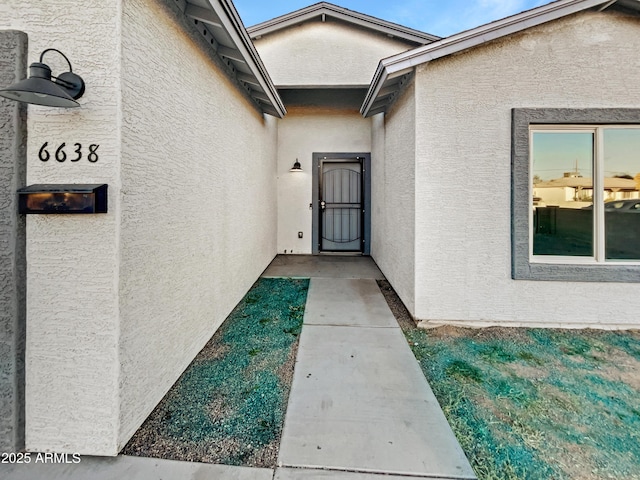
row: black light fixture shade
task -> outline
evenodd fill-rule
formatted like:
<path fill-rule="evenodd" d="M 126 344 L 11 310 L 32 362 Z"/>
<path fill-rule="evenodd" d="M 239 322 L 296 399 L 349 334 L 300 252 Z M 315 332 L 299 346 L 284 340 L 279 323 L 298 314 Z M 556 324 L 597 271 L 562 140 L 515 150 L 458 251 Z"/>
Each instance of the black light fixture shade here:
<path fill-rule="evenodd" d="M 73 73 L 71 65 L 66 56 L 56 49 L 47 49 L 40 55 L 40 62 L 32 63 L 29 68 L 30 77 L 6 88 L 0 89 L 0 96 L 13 100 L 38 105 L 67 108 L 78 107 L 81 106 L 76 100 L 82 96 L 85 90 L 85 84 L 81 77 Z M 43 55 L 50 51 L 55 51 L 64 57 L 69 66 L 69 72 L 64 72 L 52 80 L 52 72 L 48 65 L 42 63 Z"/>
<path fill-rule="evenodd" d="M 300 163 L 296 157 L 296 160 L 293 166 L 289 171 L 292 172 L 302 172 L 301 164 Z"/>

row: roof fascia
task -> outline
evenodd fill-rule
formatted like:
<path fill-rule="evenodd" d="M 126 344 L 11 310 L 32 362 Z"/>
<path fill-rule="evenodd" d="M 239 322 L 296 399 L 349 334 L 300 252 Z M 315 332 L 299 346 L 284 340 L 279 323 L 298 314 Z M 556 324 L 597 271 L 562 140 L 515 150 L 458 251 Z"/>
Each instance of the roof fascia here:
<path fill-rule="evenodd" d="M 585 10 L 606 4 L 610 4 L 610 0 L 558 0 L 558 1 L 493 22 L 481 26 L 440 40 L 387 58 L 380 61 L 360 111 L 364 117 L 370 116 L 370 109 L 383 85 L 392 74 L 413 68 L 424 63 L 472 48 L 508 35 Z M 640 0 L 635 2 L 640 10 Z"/>
<path fill-rule="evenodd" d="M 325 2 L 321 2 L 258 24 L 247 29 L 252 39 L 287 28 L 324 15 L 334 18 L 387 35 L 422 45 L 441 39 L 441 37 L 429 34 L 371 16 L 347 9 Z"/>
<path fill-rule="evenodd" d="M 238 13 L 233 4 L 230 0 L 218 0 L 215 2 L 208 0 L 211 3 L 218 3 L 226 13 L 223 17 L 219 15 L 223 22 L 227 21 L 231 24 L 233 31 L 229 32 L 233 39 L 237 49 L 241 51 L 249 67 L 259 81 L 262 88 L 269 99 L 269 103 L 279 118 L 283 118 L 286 113 L 286 109 L 269 74 L 260 57 L 247 31 L 244 26 Z"/>
<path fill-rule="evenodd" d="M 253 78 L 250 83 L 236 72 L 237 81 L 248 84 L 248 93 L 258 104 L 264 112 L 282 118 L 286 113 L 286 109 L 281 99 L 244 26 L 237 11 L 230 0 L 207 0 L 207 5 L 215 14 L 220 21 L 221 26 L 231 39 L 237 52 L 250 71 Z M 224 50 L 223 46 L 215 45 L 216 53 L 221 54 L 218 49 Z M 191 4 L 187 1 L 185 5 L 185 14 Z"/>

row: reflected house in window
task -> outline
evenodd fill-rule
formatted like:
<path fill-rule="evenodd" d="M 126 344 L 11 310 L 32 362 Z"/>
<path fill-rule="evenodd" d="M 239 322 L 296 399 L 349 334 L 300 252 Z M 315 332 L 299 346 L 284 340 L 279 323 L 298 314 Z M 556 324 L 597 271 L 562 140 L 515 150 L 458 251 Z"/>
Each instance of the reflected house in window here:
<path fill-rule="evenodd" d="M 565 208 L 584 208 L 592 204 L 593 198 L 593 178 L 583 177 L 579 173 L 567 172 L 563 177 L 546 181 L 540 181 L 533 184 L 533 195 L 542 204 L 548 206 L 554 205 Z M 609 201 L 640 198 L 640 192 L 637 187 L 635 180 L 629 178 L 613 177 L 604 177 L 604 186 L 605 201 Z"/>

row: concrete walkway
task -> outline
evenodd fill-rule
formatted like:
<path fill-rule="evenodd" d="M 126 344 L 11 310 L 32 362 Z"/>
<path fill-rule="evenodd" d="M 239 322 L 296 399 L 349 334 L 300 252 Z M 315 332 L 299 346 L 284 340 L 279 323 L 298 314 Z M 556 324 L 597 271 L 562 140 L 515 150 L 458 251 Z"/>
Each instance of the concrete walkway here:
<path fill-rule="evenodd" d="M 10 480 L 66 479 L 71 480 L 402 480 L 407 478 L 452 479 L 476 479 L 375 281 L 383 276 L 369 257 L 277 256 L 263 276 L 311 277 L 311 279 L 293 382 L 276 469 L 260 469 L 122 456 L 113 458 L 82 457 L 79 464 L 31 463 L 27 465 L 0 464 L 0 478 Z"/>
<path fill-rule="evenodd" d="M 374 279 L 368 278 L 353 279 L 344 274 L 342 278 L 311 278 L 291 394 L 287 411 L 278 462 L 280 466 L 446 479 L 471 479 L 475 477 L 400 329 Z M 298 471 L 295 477 L 285 475 L 280 478 L 335 478 L 325 473 L 320 477 Z M 361 257 L 360 264 L 373 261 Z"/>

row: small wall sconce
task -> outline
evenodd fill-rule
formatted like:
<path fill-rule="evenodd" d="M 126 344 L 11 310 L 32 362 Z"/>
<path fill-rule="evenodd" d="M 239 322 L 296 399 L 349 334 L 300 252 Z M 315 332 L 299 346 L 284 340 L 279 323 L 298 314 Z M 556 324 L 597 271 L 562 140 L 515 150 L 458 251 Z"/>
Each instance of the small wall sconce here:
<path fill-rule="evenodd" d="M 301 165 L 297 158 L 293 166 L 289 171 L 292 172 L 301 172 L 303 171 L 301 167 Z"/>
<path fill-rule="evenodd" d="M 107 184 L 37 184 L 18 189 L 18 201 L 19 213 L 24 214 L 80 214 L 107 213 Z"/>
<path fill-rule="evenodd" d="M 40 56 L 40 61 L 31 64 L 29 68 L 30 77 L 6 88 L 0 89 L 0 96 L 16 101 L 38 105 L 67 108 L 81 106 L 76 100 L 82 96 L 85 90 L 85 83 L 79 75 L 73 73 L 71 63 L 63 53 L 55 49 L 45 49 Z M 43 63 L 43 56 L 49 51 L 54 51 L 60 54 L 67 61 L 70 71 L 62 73 L 56 77 L 52 77 L 52 72 L 49 66 Z"/>

